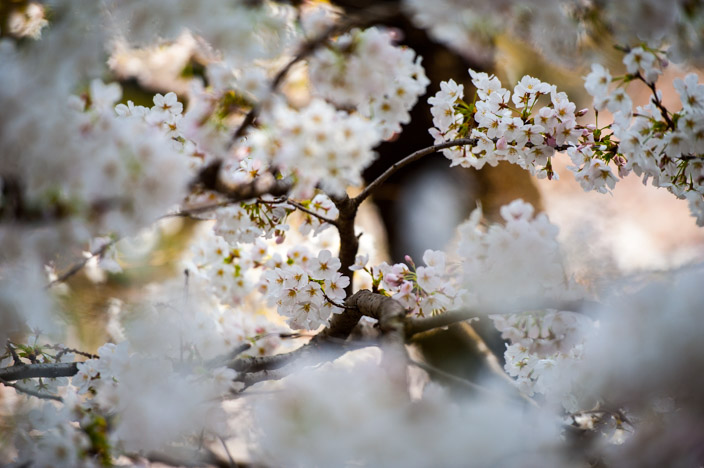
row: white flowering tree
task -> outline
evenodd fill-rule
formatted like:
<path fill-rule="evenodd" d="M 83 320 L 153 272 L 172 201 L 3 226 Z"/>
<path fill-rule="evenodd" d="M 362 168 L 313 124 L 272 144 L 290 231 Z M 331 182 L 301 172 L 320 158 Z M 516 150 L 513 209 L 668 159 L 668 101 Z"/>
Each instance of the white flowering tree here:
<path fill-rule="evenodd" d="M 702 269 L 693 267 L 645 281 L 577 282 L 558 242 L 558 228 L 522 199 L 501 207 L 499 224 L 488 224 L 479 208 L 458 229 L 455 245 L 395 265 L 377 260 L 371 235 L 361 227 L 357 212 L 398 169 L 442 151 L 452 166 L 476 169 L 506 161 L 539 178 L 557 179 L 553 161 L 563 158 L 585 191 L 609 192 L 631 173 L 687 202 L 698 226 L 704 225 L 704 87 L 693 72 L 674 79 L 679 105 L 666 107 L 658 82 L 670 60 L 694 66 L 704 58 L 704 4 L 696 0 L 565 0 L 476 2 L 467 0 L 376 2 L 257 1 L 15 0 L 0 4 L 0 298 L 0 460 L 13 466 L 93 466 L 166 464 L 178 466 L 701 466 L 704 461 L 704 369 Z M 626 70 L 620 75 L 595 62 L 583 81 L 598 118 L 588 117 L 556 86 L 529 75 L 506 86 L 494 75 L 470 69 L 471 91 L 450 78 L 430 100 L 435 144 L 405 156 L 365 186 L 361 174 L 374 161 L 378 144 L 393 140 L 410 120 L 410 111 L 431 83 L 416 52 L 397 43 L 397 32 L 379 25 L 402 14 L 438 41 L 466 56 L 489 61 L 497 36 L 514 34 L 539 48 L 548 60 L 587 60 L 579 46 L 589 39 L 616 44 Z M 130 299 L 112 300 L 97 333 L 106 342 L 87 353 L 67 328 L 67 280 L 85 267 L 99 276 L 121 271 L 120 248 L 134 236 L 182 217 L 198 220 L 186 253 L 170 260 L 185 274 L 150 285 Z M 423 361 L 413 343 L 429 333 L 462 322 L 489 372 L 471 381 Z M 491 322 L 505 341 L 505 355 L 495 357 L 470 323 Z M 128 99 L 119 83 L 129 79 L 157 92 L 147 107 Z M 648 103 L 634 108 L 630 93 L 635 88 L 649 92 Z"/>

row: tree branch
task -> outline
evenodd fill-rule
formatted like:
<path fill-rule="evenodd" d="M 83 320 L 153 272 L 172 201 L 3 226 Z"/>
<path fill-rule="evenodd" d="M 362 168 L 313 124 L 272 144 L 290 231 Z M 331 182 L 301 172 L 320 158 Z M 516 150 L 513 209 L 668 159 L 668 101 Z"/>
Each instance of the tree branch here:
<path fill-rule="evenodd" d="M 355 233 L 354 226 L 358 205 L 345 194 L 342 198 L 331 198 L 340 212 L 335 225 L 338 231 L 340 239 L 340 246 L 339 257 L 341 264 L 339 272 L 351 279 L 345 291 L 348 298 L 345 302 L 346 305 L 351 306 L 347 301 L 351 299 L 354 287 L 353 280 L 353 272 L 349 269 L 354 263 L 359 245 L 359 241 Z M 330 337 L 341 339 L 346 339 L 362 317 L 362 313 L 357 309 L 347 309 L 333 316 L 329 324 L 318 336 L 322 339 Z"/>
<path fill-rule="evenodd" d="M 195 467 L 214 466 L 220 468 L 230 468 L 231 464 L 229 460 L 224 459 L 206 448 L 204 451 L 195 450 L 184 447 L 169 447 L 163 452 L 150 452 L 145 455 L 140 455 L 134 454 L 129 457 L 135 459 L 146 458 L 149 462 L 162 464 L 177 467 Z M 235 466 L 242 467 L 250 466 L 249 463 L 239 462 Z"/>
<path fill-rule="evenodd" d="M 289 372 L 285 372 L 279 369 L 272 370 L 262 370 L 254 372 L 241 374 L 235 379 L 238 381 L 244 383 L 245 387 L 246 388 L 260 382 L 272 380 L 280 380 L 287 376 Z"/>
<path fill-rule="evenodd" d="M 345 340 L 349 333 L 342 338 L 335 336 L 340 333 L 341 328 L 335 328 L 332 324 L 336 318 L 349 314 L 356 318 L 352 327 L 354 327 L 361 316 L 365 315 L 378 320 L 381 331 L 386 335 L 403 338 L 403 318 L 406 312 L 402 305 L 391 298 L 366 290 L 361 290 L 346 299 L 344 304 L 346 308 L 344 312 L 333 316 L 331 324 L 316 335 L 306 344 L 291 352 L 277 355 L 267 356 L 238 358 L 229 363 L 229 367 L 243 374 L 256 373 L 278 369 L 285 366 L 295 360 L 310 356 L 322 350 L 326 350 L 325 357 L 340 355 L 349 349 Z M 259 374 L 255 379 L 266 380 L 267 374 Z M 354 319 L 349 317 L 343 322 L 347 325 Z M 243 375 L 239 380 L 244 381 L 249 378 Z M 397 337 L 392 341 L 398 341 Z"/>
<path fill-rule="evenodd" d="M 0 368 L 0 379 L 7 382 L 32 378 L 46 378 L 69 377 L 77 374 L 78 370 L 77 366 L 78 362 L 73 362 L 69 363 L 45 363 L 17 365 L 3 368 Z"/>
<path fill-rule="evenodd" d="M 117 242 L 118 240 L 112 239 L 91 253 L 90 256 L 85 257 L 80 261 L 76 263 L 61 275 L 46 285 L 46 290 L 59 283 L 63 283 L 76 274 L 93 258 L 102 256 L 105 252 Z"/>
<path fill-rule="evenodd" d="M 477 143 L 477 139 L 463 138 L 445 142 L 421 149 L 407 156 L 401 160 L 395 163 L 373 181 L 358 195 L 352 201 L 358 206 L 377 188 L 396 172 L 407 165 L 420 159 L 425 156 L 436 152 L 443 149 L 457 146 L 474 145 Z"/>
<path fill-rule="evenodd" d="M 646 84 L 650 89 L 653 95 L 651 100 L 660 111 L 669 128 L 675 131 L 675 126 L 672 120 L 669 115 L 669 111 L 665 108 L 660 98 L 657 93 L 656 85 L 647 81 L 639 71 L 638 73 L 634 75 L 636 78 Z"/>
<path fill-rule="evenodd" d="M 476 390 L 488 395 L 494 395 L 494 392 L 469 380 L 457 376 L 432 365 L 412 359 L 408 359 L 410 363 L 424 370 L 429 373 L 437 375 L 472 390 Z"/>
<path fill-rule="evenodd" d="M 380 330 L 384 334 L 400 333 L 404 331 L 404 319 L 406 315 L 406 309 L 396 300 L 378 293 L 374 293 L 368 290 L 360 290 L 350 297 L 345 302 L 348 307 L 356 307 L 362 315 L 376 319 L 378 321 Z"/>
<path fill-rule="evenodd" d="M 407 339 L 411 339 L 414 335 L 435 329 L 472 319 L 478 316 L 477 311 L 465 310 L 449 311 L 436 315 L 428 317 L 418 318 L 409 317 L 405 319 L 405 335 Z"/>
<path fill-rule="evenodd" d="M 282 196 L 286 195 L 293 185 L 293 181 L 289 178 L 279 179 L 273 174 L 267 173 L 254 179 L 254 180 L 248 183 L 235 185 L 225 183 L 221 181 L 219 175 L 223 162 L 222 160 L 215 160 L 200 170 L 199 174 L 191 184 L 192 189 L 200 188 L 213 191 L 223 195 L 231 202 L 242 201 L 253 199 L 269 194 L 273 196 Z"/>
<path fill-rule="evenodd" d="M 49 394 L 44 393 L 23 387 L 18 384 L 9 382 L 2 379 L 0 379 L 0 383 L 4 384 L 6 386 L 14 388 L 17 392 L 22 393 L 42 399 L 52 400 L 56 401 L 63 402 L 63 398 L 59 396 L 55 395 Z"/>
<path fill-rule="evenodd" d="M 218 208 L 224 207 L 240 202 L 237 200 L 226 200 L 220 202 L 204 205 L 188 209 L 179 210 L 179 211 L 163 215 L 158 219 L 162 219 L 174 217 L 179 217 L 192 218 L 196 215 L 208 212 L 214 210 Z M 201 218 L 195 218 L 197 220 Z"/>
<path fill-rule="evenodd" d="M 289 204 L 293 206 L 297 209 L 314 217 L 325 223 L 335 226 L 337 226 L 337 220 L 330 219 L 313 211 L 301 204 L 289 198 L 285 198 L 278 200 L 257 200 L 257 203 L 274 205 L 279 204 Z"/>
<path fill-rule="evenodd" d="M 242 353 L 246 351 L 251 348 L 251 344 L 247 343 L 243 343 L 233 349 L 230 353 L 223 355 L 215 357 L 209 360 L 204 362 L 205 367 L 214 368 L 227 365 L 238 357 Z"/>

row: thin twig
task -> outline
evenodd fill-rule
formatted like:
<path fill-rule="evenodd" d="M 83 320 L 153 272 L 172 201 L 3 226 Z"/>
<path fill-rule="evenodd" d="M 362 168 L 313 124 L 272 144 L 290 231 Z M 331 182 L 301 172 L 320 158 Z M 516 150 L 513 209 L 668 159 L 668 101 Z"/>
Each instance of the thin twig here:
<path fill-rule="evenodd" d="M 60 352 L 54 357 L 58 361 L 61 357 L 67 353 L 71 353 L 86 357 L 90 359 L 98 359 L 100 356 L 86 352 L 81 351 L 77 349 L 64 347 L 60 345 L 55 345 L 53 346 L 47 346 L 48 348 L 57 350 Z"/>
<path fill-rule="evenodd" d="M 158 463 L 176 467 L 194 467 L 213 466 L 221 468 L 230 468 L 230 462 L 219 457 L 210 450 L 199 451 L 184 447 L 176 447 L 172 446 L 166 448 L 164 452 L 149 452 L 144 455 L 132 454 L 126 455 L 133 459 L 140 459 L 144 458 L 153 463 Z M 239 466 L 248 466 L 245 464 Z"/>
<path fill-rule="evenodd" d="M 337 227 L 337 221 L 330 219 L 311 210 L 307 208 L 301 204 L 291 199 L 287 199 L 286 202 L 292 205 L 298 209 L 310 215 L 315 217 L 324 222 L 332 225 Z"/>
<path fill-rule="evenodd" d="M 325 292 L 325 291 L 320 290 L 324 298 L 332 305 L 339 308 L 344 309 L 357 309 L 357 307 L 352 306 L 348 306 L 344 304 L 340 304 L 331 299 Z"/>
<path fill-rule="evenodd" d="M 247 343 L 244 343 L 234 348 L 230 353 L 224 355 L 218 356 L 207 361 L 204 364 L 206 367 L 213 368 L 225 365 L 237 358 L 241 354 L 251 348 L 251 344 Z"/>
<path fill-rule="evenodd" d="M 234 460 L 229 450 L 223 437 L 222 436 L 218 436 L 219 439 L 224 449 L 229 460 L 230 466 L 230 467 L 235 468 L 237 465 Z"/>
<path fill-rule="evenodd" d="M 7 344 L 7 348 L 11 355 L 15 366 L 23 364 L 21 360 L 16 351 L 9 340 L 8 340 Z"/>
<path fill-rule="evenodd" d="M 91 252 L 89 256 L 85 257 L 71 267 L 64 273 L 49 283 L 45 288 L 48 289 L 59 283 L 63 283 L 71 277 L 79 272 L 93 258 L 101 256 L 118 241 L 116 239 L 112 239 L 99 248 Z"/>
<path fill-rule="evenodd" d="M 474 310 L 461 310 L 444 312 L 434 316 L 419 318 L 409 317 L 405 319 L 406 338 L 410 339 L 416 334 L 462 322 L 475 318 L 501 312 L 501 310 L 494 310 L 483 308 L 481 312 Z M 548 298 L 537 298 L 534 302 L 525 301 L 520 309 L 515 311 L 517 313 L 523 311 L 553 309 L 561 311 L 568 311 L 588 314 L 590 310 L 596 308 L 599 304 L 593 301 L 582 299 L 555 300 Z"/>
<path fill-rule="evenodd" d="M 436 152 L 443 149 L 457 146 L 472 145 L 476 145 L 478 139 L 470 138 L 462 138 L 430 146 L 419 150 L 407 156 L 395 163 L 366 187 L 362 191 L 359 195 L 352 199 L 355 204 L 359 205 L 375 190 L 397 171 L 407 165 L 420 159 L 425 156 Z"/>
<path fill-rule="evenodd" d="M 225 207 L 237 203 L 241 202 L 238 200 L 227 200 L 215 203 L 192 208 L 178 211 L 173 213 L 168 213 L 159 217 L 158 220 L 162 219 L 174 217 L 186 217 L 190 218 L 195 215 L 200 214 L 214 210 L 218 208 Z"/>
<path fill-rule="evenodd" d="M 44 393 L 24 387 L 16 383 L 9 382 L 0 378 L 0 383 L 6 386 L 14 388 L 17 392 L 33 396 L 37 398 L 56 401 L 63 402 L 63 398 L 59 396 L 55 395 L 49 394 Z"/>
<path fill-rule="evenodd" d="M 289 191 L 293 185 L 293 181 L 291 177 L 280 178 L 280 174 L 268 172 L 256 177 L 251 182 L 234 184 L 220 180 L 220 170 L 223 164 L 223 159 L 216 159 L 211 162 L 200 170 L 198 174 L 190 184 L 191 190 L 196 191 L 208 190 L 216 192 L 226 197 L 228 202 L 235 202 L 255 199 L 267 194 L 274 196 L 285 196 Z"/>
<path fill-rule="evenodd" d="M 284 198 L 273 200 L 268 200 L 258 199 L 256 203 L 269 205 L 288 204 L 296 208 L 297 209 L 321 220 L 322 222 L 337 226 L 337 221 L 326 217 L 315 212 L 306 207 L 300 203 L 293 200 L 289 198 Z"/>
<path fill-rule="evenodd" d="M 653 98 L 651 100 L 660 111 L 667 124 L 669 129 L 675 130 L 675 126 L 669 115 L 669 111 L 665 108 L 657 93 L 656 87 L 654 82 L 652 83 L 648 82 L 639 71 L 635 76 L 636 78 L 644 83 L 649 87 L 653 94 Z"/>
<path fill-rule="evenodd" d="M 488 389 L 469 380 L 462 378 L 431 365 L 420 361 L 417 361 L 409 357 L 408 362 L 426 371 L 440 376 L 470 389 L 479 391 L 488 395 L 496 396 L 496 393 Z"/>

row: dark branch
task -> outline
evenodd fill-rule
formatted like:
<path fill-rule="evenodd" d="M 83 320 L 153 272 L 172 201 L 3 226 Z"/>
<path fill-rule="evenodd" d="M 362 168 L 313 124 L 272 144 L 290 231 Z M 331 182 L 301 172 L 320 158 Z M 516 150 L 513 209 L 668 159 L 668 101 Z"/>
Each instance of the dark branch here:
<path fill-rule="evenodd" d="M 475 311 L 465 310 L 458 311 L 449 311 L 433 316 L 421 318 L 414 318 L 410 317 L 405 320 L 405 334 L 407 339 L 411 339 L 414 335 L 435 329 L 440 328 L 475 318 L 479 315 Z"/>
<path fill-rule="evenodd" d="M 653 83 L 649 82 L 638 72 L 635 76 L 636 78 L 646 84 L 650 89 L 653 95 L 651 100 L 660 111 L 669 128 L 675 131 L 675 126 L 672 120 L 669 115 L 669 111 L 665 108 L 659 96 L 658 97 L 656 86 L 654 82 Z"/>
<path fill-rule="evenodd" d="M 9 367 L 0 368 L 0 379 L 7 382 L 32 378 L 47 378 L 70 377 L 78 373 L 77 362 L 71 363 L 45 363 L 17 365 Z"/>
<path fill-rule="evenodd" d="M 351 299 L 354 286 L 353 281 L 353 272 L 349 269 L 354 263 L 359 248 L 359 240 L 355 233 L 354 224 L 358 205 L 346 195 L 341 198 L 333 198 L 333 201 L 338 209 L 339 213 L 336 224 L 340 239 L 340 246 L 339 257 L 341 265 L 339 270 L 341 274 L 350 278 L 350 282 L 345 291 L 349 301 Z M 326 338 L 330 337 L 341 339 L 346 339 L 362 317 L 362 313 L 355 309 L 346 309 L 341 314 L 333 315 L 329 325 L 319 334 Z M 351 306 L 346 300 L 346 305 Z"/>
<path fill-rule="evenodd" d="M 247 343 L 244 343 L 234 348 L 230 353 L 224 355 L 215 357 L 205 362 L 204 364 L 206 367 L 215 368 L 220 366 L 224 366 L 236 359 L 239 355 L 251 348 L 251 344 Z"/>
<path fill-rule="evenodd" d="M 316 218 L 325 223 L 335 226 L 337 225 L 337 220 L 333 220 L 317 213 L 313 211 L 301 204 L 289 198 L 282 198 L 284 199 L 272 200 L 257 200 L 257 203 L 273 205 L 282 204 L 287 204 L 291 205 L 299 210 L 312 216 Z"/>
<path fill-rule="evenodd" d="M 238 358 L 231 362 L 229 366 L 242 374 L 237 378 L 244 383 L 271 379 L 273 375 L 280 379 L 279 374 L 268 374 L 261 372 L 278 369 L 296 360 L 311 358 L 314 362 L 316 353 L 326 358 L 338 356 L 349 350 L 351 344 L 345 341 L 351 329 L 340 339 L 342 323 L 346 327 L 352 322 L 352 329 L 361 316 L 365 315 L 377 319 L 382 333 L 398 337 L 402 335 L 405 310 L 398 302 L 388 297 L 366 290 L 362 290 L 345 299 L 345 312 L 333 316 L 331 324 L 315 336 L 305 345 L 291 352 L 277 355 L 269 356 Z M 259 373 L 256 377 L 248 378 L 246 374 Z M 339 321 L 346 314 L 348 319 Z M 363 346 L 373 344 L 364 342 Z M 335 328 L 336 318 L 339 324 Z"/>
<path fill-rule="evenodd" d="M 254 372 L 242 374 L 238 376 L 236 380 L 244 383 L 245 387 L 246 388 L 260 382 L 274 380 L 280 380 L 287 376 L 289 372 L 285 372 L 280 369 L 274 369 L 272 370 L 262 370 Z"/>
<path fill-rule="evenodd" d="M 255 178 L 252 182 L 236 185 L 227 184 L 220 180 L 219 173 L 223 163 L 222 160 L 215 160 L 201 170 L 197 177 L 191 184 L 193 190 L 201 189 L 210 190 L 218 193 L 226 197 L 229 202 L 243 201 L 257 198 L 268 194 L 274 196 L 285 196 L 294 184 L 290 178 L 278 179 L 272 174 Z"/>
<path fill-rule="evenodd" d="M 18 355 L 15 349 L 9 340 L 8 341 L 6 346 L 8 350 L 12 357 L 14 365 L 22 365 L 22 361 Z"/>
<path fill-rule="evenodd" d="M 311 210 L 307 208 L 301 204 L 295 201 L 290 199 L 286 199 L 285 202 L 292 205 L 298 209 L 322 221 L 322 222 L 330 224 L 337 227 L 337 221 L 330 219 Z"/>

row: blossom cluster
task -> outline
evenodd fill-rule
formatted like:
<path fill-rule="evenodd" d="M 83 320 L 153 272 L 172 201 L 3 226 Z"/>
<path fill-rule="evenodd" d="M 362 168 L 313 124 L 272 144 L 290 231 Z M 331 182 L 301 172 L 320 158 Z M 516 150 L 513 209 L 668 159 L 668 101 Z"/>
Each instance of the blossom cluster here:
<path fill-rule="evenodd" d="M 216 223 L 214 227 L 214 232 L 225 239 L 229 244 L 244 243 L 252 243 L 261 238 L 270 238 L 274 236 L 281 236 L 289 227 L 285 223 L 288 212 L 286 204 L 248 203 L 237 204 L 221 208 L 215 211 Z"/>
<path fill-rule="evenodd" d="M 349 278 L 338 272 L 341 265 L 339 258 L 332 256 L 331 251 L 325 248 L 314 254 L 303 238 L 298 245 L 279 252 L 279 244 L 258 237 L 250 243 L 231 242 L 225 237 L 218 235 L 216 222 L 216 233 L 211 231 L 199 237 L 199 241 L 192 246 L 193 256 L 185 265 L 203 288 L 211 291 L 220 303 L 233 307 L 242 307 L 256 288 L 265 297 L 270 306 L 276 306 L 279 313 L 287 318 L 291 328 L 313 330 L 326 323 L 332 313 L 342 312 L 340 306 L 346 297 L 345 289 L 349 284 Z M 333 210 L 328 197 L 322 196 L 314 199 L 311 204 L 313 210 Z M 299 229 L 304 236 L 309 234 L 312 228 L 310 223 L 304 220 L 310 215 L 306 213 Z M 258 326 L 262 329 L 267 328 L 265 320 Z"/>
<path fill-rule="evenodd" d="M 271 353 L 281 341 L 272 332 L 277 328 L 264 318 L 219 303 L 194 276 L 184 297 L 180 284 L 166 284 L 151 288 L 148 299 L 126 310 L 114 313 L 107 328 L 116 344 L 108 343 L 99 348 L 96 355 L 78 365 L 78 373 L 71 378 L 34 380 L 41 385 L 36 391 L 62 394 L 66 410 L 62 410 L 66 428 L 58 430 L 53 428 L 51 421 L 40 424 L 30 419 L 32 426 L 20 429 L 17 434 L 28 459 L 41 458 L 36 450 L 53 450 L 51 444 L 69 449 L 58 459 L 62 466 L 81 465 L 85 450 L 96 451 L 101 448 L 107 458 L 121 454 L 153 450 L 192 436 L 205 437 L 228 434 L 221 397 L 236 388 L 234 371 L 221 366 L 227 362 L 218 359 L 244 344 L 252 344 L 251 351 L 259 355 Z M 53 362 L 75 361 L 70 352 L 51 353 L 49 347 L 34 345 L 16 347 L 23 358 L 25 349 L 41 359 L 49 359 Z M 104 424 L 100 431 L 104 446 L 96 447 L 96 440 L 85 441 L 95 423 Z M 53 413 L 44 408 L 41 413 L 45 419 Z M 31 389 L 31 380 L 21 384 Z M 73 421 L 81 422 L 80 429 Z"/>
<path fill-rule="evenodd" d="M 369 28 L 364 30 L 354 30 L 337 38 L 331 47 L 319 49 L 309 61 L 309 71 L 314 93 L 341 107 L 351 107 L 356 109 L 358 113 L 370 119 L 379 128 L 383 138 L 386 139 L 401 131 L 401 125 L 410 122 L 409 111 L 415 104 L 419 96 L 423 94 L 429 82 L 421 65 L 421 57 L 417 57 L 412 49 L 394 46 L 392 33 L 375 28 Z"/>
<path fill-rule="evenodd" d="M 176 139 L 182 106 L 172 92 L 168 97 L 156 95 L 154 108 L 120 106 L 117 114 L 114 106 L 121 96 L 119 84 L 106 85 L 95 79 L 80 97 L 54 83 L 46 87 L 25 77 L 36 73 L 36 62 L 46 58 L 41 54 L 28 60 L 13 44 L 4 44 L 0 51 L 0 60 L 7 65 L 0 76 L 2 87 L 0 102 L 9 112 L 21 117 L 3 121 L 0 140 L 1 158 L 4 178 L 17 178 L 23 189 L 23 202 L 43 213 L 57 213 L 58 221 L 68 220 L 70 236 L 85 242 L 90 235 L 113 233 L 120 235 L 132 234 L 161 215 L 184 198 L 191 173 L 189 169 L 188 146 Z M 23 158 L 11 157 L 21 153 Z"/>
<path fill-rule="evenodd" d="M 503 87 L 496 77 L 470 70 L 473 85 L 477 88 L 475 101 L 469 104 L 463 101 L 464 88 L 451 80 L 441 84 L 441 90 L 429 99 L 435 127 L 429 130 L 437 143 L 460 138 L 471 138 L 475 142 L 471 148 L 462 146 L 442 150 L 453 166 L 481 168 L 486 164 L 495 165 L 502 160 L 517 164 L 538 177 L 557 178 L 551 161 L 557 151 L 565 151 L 573 163 L 568 168 L 585 191 L 610 192 L 619 179 L 632 171 L 657 187 L 665 187 L 679 198 L 688 200 L 691 212 L 699 225 L 704 225 L 704 163 L 704 128 L 701 124 L 704 107 L 704 87 L 693 73 L 673 82 L 682 102 L 681 111 L 673 112 L 663 106 L 661 93 L 654 86 L 667 62 L 664 53 L 651 48 L 639 46 L 628 50 L 623 60 L 628 74 L 614 79 L 608 70 L 599 64 L 592 65 L 592 70 L 585 78 L 585 88 L 594 98 L 594 108 L 598 111 L 607 110 L 614 113 L 614 123 L 602 127 L 578 124 L 576 118 L 587 111 L 576 111 L 576 105 L 554 86 L 525 75 L 511 92 Z M 635 108 L 625 86 L 632 81 L 641 81 L 652 89 L 653 95 L 649 104 Z M 541 98 L 549 103 L 540 106 Z M 621 82 L 612 90 L 612 84 Z"/>
<path fill-rule="evenodd" d="M 310 198 L 317 185 L 331 195 L 342 195 L 347 186 L 361 184 L 361 171 L 371 163 L 375 156 L 372 148 L 381 141 L 379 130 L 372 122 L 360 116 L 337 110 L 330 104 L 316 97 L 303 109 L 293 109 L 284 104 L 273 105 L 271 113 L 263 118 L 263 126 L 251 132 L 247 144 L 251 149 L 252 157 L 296 179 L 293 195 L 302 198 Z"/>
<path fill-rule="evenodd" d="M 506 372 L 515 379 L 516 386 L 522 391 L 529 395 L 536 393 L 543 394 L 548 400 L 557 398 L 568 411 L 575 411 L 580 408 L 574 395 L 559 392 L 566 386 L 557 384 L 566 382 L 570 377 L 566 370 L 582 357 L 583 341 L 592 322 L 588 317 L 576 313 L 549 309 L 541 312 L 526 312 L 521 314 L 499 315 L 491 316 L 496 329 L 501 332 L 502 338 L 508 341 L 504 355 Z"/>
<path fill-rule="evenodd" d="M 85 428 L 96 425 L 97 419 L 81 407 L 80 397 L 73 391 L 68 391 L 63 397 L 63 404 L 59 406 L 47 401 L 36 405 L 25 413 L 12 438 L 17 451 L 17 462 L 40 466 L 85 466 L 84 454 L 91 446 L 88 434 L 79 428 L 77 424 L 83 424 Z"/>
<path fill-rule="evenodd" d="M 443 149 L 452 166 L 481 168 L 486 164 L 494 166 L 503 160 L 516 164 L 538 176 L 552 178 L 557 176 L 552 168 L 551 158 L 555 153 L 556 149 L 577 144 L 586 130 L 576 123 L 576 107 L 563 92 L 557 92 L 557 87 L 525 75 L 514 88 L 512 92 L 502 87 L 499 79 L 482 72 L 469 71 L 474 85 L 477 89 L 475 102 L 468 104 L 463 101 L 464 87 L 451 80 L 441 83 L 441 90 L 429 100 L 435 127 L 429 130 L 436 143 L 466 137 L 476 139 L 476 144 L 470 149 L 464 147 Z M 545 105 L 540 105 L 541 98 L 545 101 Z"/>
<path fill-rule="evenodd" d="M 340 306 L 346 297 L 345 289 L 350 283 L 349 279 L 338 271 L 341 265 L 339 258 L 333 256 L 329 250 L 321 250 L 316 257 L 304 245 L 288 251 L 288 260 L 267 271 L 263 274 L 260 288 L 267 298 L 269 303 L 276 306 L 279 313 L 288 318 L 288 323 L 292 328 L 314 330 L 325 324 L 333 313 L 339 313 L 343 310 Z"/>
<path fill-rule="evenodd" d="M 564 466 L 565 460 L 550 449 L 558 438 L 555 426 L 551 423 L 549 414 L 529 407 L 519 411 L 496 398 L 463 399 L 457 402 L 449 402 L 446 390 L 437 384 L 427 384 L 422 399 L 399 398 L 399 392 L 406 392 L 380 363 L 379 349 L 372 348 L 353 352 L 329 365 L 300 370 L 276 385 L 263 386 L 262 396 L 253 395 L 253 420 L 261 430 L 253 444 L 258 458 L 272 464 L 284 464 L 295 467 L 349 465 L 425 467 L 438 464 L 444 466 L 462 466 L 469 462 L 481 466 L 508 466 L 516 459 L 505 451 L 507 444 L 520 452 L 521 461 L 530 465 L 554 467 Z M 310 440 L 320 440 L 326 442 L 311 445 Z M 467 423 L 481 421 L 480 425 Z"/>
<path fill-rule="evenodd" d="M 357 256 L 356 263 L 350 268 L 354 271 L 363 270 L 371 276 L 373 286 L 378 288 L 404 306 L 412 316 L 430 316 L 449 310 L 459 308 L 462 304 L 462 298 L 465 291 L 453 280 L 458 266 L 448 261 L 446 253 L 442 251 L 436 251 L 428 249 L 423 254 L 424 266 L 416 266 L 411 257 L 407 255 L 406 260 L 410 266 L 404 263 L 390 265 L 385 261 L 375 267 L 366 265 L 368 261 L 368 256 L 364 255 Z"/>
<path fill-rule="evenodd" d="M 230 369 L 223 368 L 198 372 L 181 370 L 182 374 L 175 372 L 177 363 L 164 357 L 132 352 L 127 342 L 123 342 L 118 345 L 106 344 L 98 350 L 98 358 L 89 360 L 79 365 L 79 371 L 73 379 L 79 393 L 90 392 L 96 396 L 86 402 L 86 406 L 102 414 L 117 415 L 115 426 L 110 434 L 113 447 L 129 452 L 152 449 L 181 438 L 185 435 L 207 430 L 216 432 L 223 429 L 224 421 L 218 397 L 230 391 L 236 372 Z"/>
<path fill-rule="evenodd" d="M 664 108 L 661 92 L 654 87 L 667 61 L 665 54 L 655 49 L 640 46 L 628 50 L 623 60 L 627 70 L 627 75 L 613 78 L 608 70 L 599 64 L 594 64 L 585 81 L 585 88 L 594 98 L 594 107 L 598 110 L 607 109 L 614 113 L 614 122 L 611 128 L 610 140 L 580 155 L 590 159 L 612 160 L 619 168 L 619 175 L 626 175 L 632 171 L 646 183 L 650 180 L 652 185 L 665 188 L 679 198 L 688 200 L 691 213 L 696 217 L 698 226 L 704 225 L 704 129 L 702 122 L 704 115 L 704 85 L 699 83 L 697 74 L 688 74 L 684 79 L 678 78 L 674 80 L 674 86 L 680 97 L 682 108 L 677 112 Z M 626 92 L 626 86 L 633 81 L 642 81 L 651 88 L 653 94 L 649 103 L 634 110 L 632 101 Z M 575 159 L 574 148 L 569 154 Z M 612 84 L 621 83 L 612 90 Z"/>
<path fill-rule="evenodd" d="M 542 213 L 535 216 L 533 206 L 521 200 L 516 200 L 500 209 L 504 224 L 494 224 L 483 230 L 481 223 L 481 209 L 476 209 L 467 221 L 458 227 L 459 239 L 457 250 L 462 263 L 462 281 L 468 291 L 467 306 L 490 312 L 509 313 L 547 307 L 552 303 L 569 300 L 579 293 L 579 289 L 566 270 L 557 238 L 558 228 Z"/>

